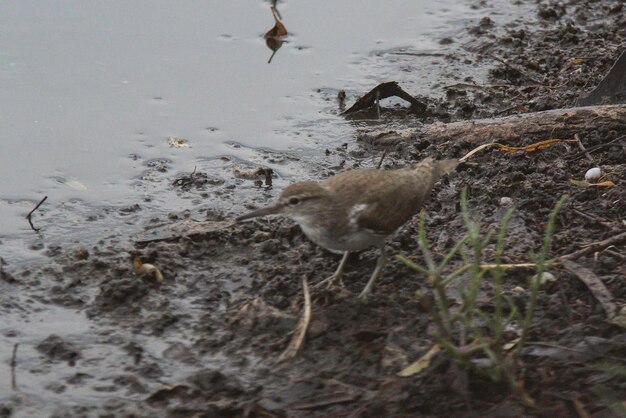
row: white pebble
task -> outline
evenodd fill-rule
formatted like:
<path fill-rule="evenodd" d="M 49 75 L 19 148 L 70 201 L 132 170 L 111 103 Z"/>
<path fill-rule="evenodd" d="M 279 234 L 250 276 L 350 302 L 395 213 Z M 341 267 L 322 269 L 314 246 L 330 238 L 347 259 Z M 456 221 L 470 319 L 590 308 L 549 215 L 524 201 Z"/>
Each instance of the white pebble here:
<path fill-rule="evenodd" d="M 589 169 L 585 174 L 585 180 L 587 181 L 591 181 L 599 179 L 601 176 L 601 171 L 600 167 L 596 167 Z"/>
<path fill-rule="evenodd" d="M 500 206 L 508 207 L 513 205 L 513 199 L 509 197 L 501 197 L 499 202 Z"/>
<path fill-rule="evenodd" d="M 549 272 L 543 272 L 539 275 L 535 275 L 530 279 L 533 281 L 538 281 L 539 286 L 542 287 L 548 286 L 557 281 L 556 277 L 551 273 Z"/>

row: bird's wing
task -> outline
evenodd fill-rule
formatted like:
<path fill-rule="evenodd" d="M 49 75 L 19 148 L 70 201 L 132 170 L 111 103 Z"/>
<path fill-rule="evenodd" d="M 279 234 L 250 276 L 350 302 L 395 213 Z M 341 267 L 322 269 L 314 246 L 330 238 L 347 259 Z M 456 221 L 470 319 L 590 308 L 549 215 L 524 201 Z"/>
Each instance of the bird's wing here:
<path fill-rule="evenodd" d="M 416 188 L 416 182 L 395 182 L 389 181 L 381 184 L 377 193 L 372 194 L 367 202 L 363 202 L 367 205 L 359 212 L 356 222 L 359 226 L 367 229 L 379 234 L 387 235 L 392 233 L 398 228 L 408 221 L 419 209 L 423 200 L 421 194 Z"/>
<path fill-rule="evenodd" d="M 441 176 L 446 174 L 453 170 L 458 164 L 458 160 L 435 160 L 431 158 L 427 158 L 419 163 L 401 170 L 381 172 L 385 177 L 385 181 L 376 182 L 377 186 L 372 189 L 372 193 L 366 207 L 360 211 L 357 220 L 358 225 L 379 233 L 390 234 L 409 220 L 418 212 L 428 198 L 432 189 Z"/>

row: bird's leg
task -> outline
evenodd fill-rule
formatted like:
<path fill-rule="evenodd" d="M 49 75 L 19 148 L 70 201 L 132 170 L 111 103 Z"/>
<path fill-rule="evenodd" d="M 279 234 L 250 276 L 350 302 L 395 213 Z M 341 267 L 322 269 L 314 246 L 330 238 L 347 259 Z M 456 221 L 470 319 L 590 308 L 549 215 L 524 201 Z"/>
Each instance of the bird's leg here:
<path fill-rule="evenodd" d="M 324 284 L 328 284 L 328 289 L 334 285 L 338 282 L 343 288 L 343 283 L 341 282 L 341 278 L 343 275 L 344 269 L 349 255 L 349 251 L 345 251 L 343 256 L 338 267 L 332 276 L 330 276 L 314 286 L 314 288 L 318 288 Z"/>
<path fill-rule="evenodd" d="M 378 277 L 382 274 L 382 271 L 387 261 L 387 259 L 384 247 L 381 249 L 381 253 L 377 261 L 376 267 L 365 287 L 358 297 L 360 299 L 366 299 L 368 295 L 371 291 L 374 283 Z"/>

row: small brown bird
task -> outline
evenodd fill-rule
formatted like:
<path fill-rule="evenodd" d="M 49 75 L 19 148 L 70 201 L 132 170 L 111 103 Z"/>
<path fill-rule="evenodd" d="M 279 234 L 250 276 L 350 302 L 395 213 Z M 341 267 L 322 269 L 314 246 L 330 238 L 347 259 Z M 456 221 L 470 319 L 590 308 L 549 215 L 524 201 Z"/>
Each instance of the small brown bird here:
<path fill-rule="evenodd" d="M 329 250 L 345 253 L 337 269 L 333 275 L 320 283 L 333 283 L 341 278 L 349 253 L 362 250 L 374 246 L 381 250 L 374 272 L 358 298 L 366 298 L 387 261 L 384 247 L 386 238 L 415 215 L 429 196 L 434 184 L 444 175 L 452 171 L 458 164 L 458 160 L 443 160 L 437 161 L 432 158 L 427 158 L 412 166 L 394 170 L 363 169 L 344 172 L 321 182 L 305 181 L 288 185 L 274 204 L 238 217 L 237 221 L 268 215 L 284 215 L 297 222 L 306 236 L 317 244 Z"/>

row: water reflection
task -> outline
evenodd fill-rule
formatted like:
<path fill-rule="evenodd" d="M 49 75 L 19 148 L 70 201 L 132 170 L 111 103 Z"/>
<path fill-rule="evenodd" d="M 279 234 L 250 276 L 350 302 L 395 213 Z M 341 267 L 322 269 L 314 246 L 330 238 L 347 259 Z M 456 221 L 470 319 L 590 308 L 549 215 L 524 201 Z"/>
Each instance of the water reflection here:
<path fill-rule="evenodd" d="M 265 35 L 266 44 L 269 49 L 273 51 L 268 61 L 268 65 L 269 64 L 278 50 L 282 45 L 288 33 L 287 29 L 281 21 L 281 17 L 274 3 L 271 7 L 271 11 L 275 20 L 275 24 L 273 28 L 268 31 Z"/>

